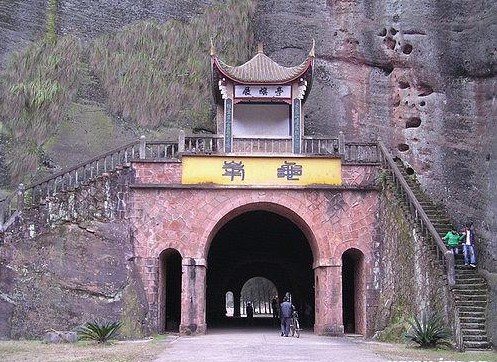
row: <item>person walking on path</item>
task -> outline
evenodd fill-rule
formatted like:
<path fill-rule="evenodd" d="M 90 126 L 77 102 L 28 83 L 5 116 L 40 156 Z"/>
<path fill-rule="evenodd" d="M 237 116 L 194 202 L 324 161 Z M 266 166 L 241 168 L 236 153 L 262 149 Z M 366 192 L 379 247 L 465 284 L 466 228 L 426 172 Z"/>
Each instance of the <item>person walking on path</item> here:
<path fill-rule="evenodd" d="M 458 250 L 460 242 L 460 241 L 464 239 L 464 235 L 460 235 L 456 230 L 454 227 L 449 231 L 448 231 L 444 237 L 443 236 L 443 240 L 446 240 L 447 242 L 448 247 L 453 254 L 458 254 Z"/>
<path fill-rule="evenodd" d="M 293 305 L 289 301 L 288 297 L 285 297 L 283 303 L 281 303 L 280 307 L 281 329 L 281 336 L 289 337 L 288 336 L 288 335 L 290 331 L 290 326 L 293 313 L 294 309 Z"/>

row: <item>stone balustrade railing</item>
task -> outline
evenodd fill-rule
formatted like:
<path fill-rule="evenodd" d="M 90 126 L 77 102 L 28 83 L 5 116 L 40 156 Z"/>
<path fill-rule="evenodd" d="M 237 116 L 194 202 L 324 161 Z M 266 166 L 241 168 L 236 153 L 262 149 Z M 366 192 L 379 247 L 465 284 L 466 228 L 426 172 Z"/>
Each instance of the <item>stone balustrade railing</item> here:
<path fill-rule="evenodd" d="M 15 193 L 0 201 L 0 232 L 5 231 L 16 219 L 25 208 L 30 208 L 61 192 L 73 190 L 81 185 L 87 184 L 96 178 L 120 168 L 128 167 L 133 160 L 142 160 L 159 161 L 167 159 L 175 159 L 186 153 L 197 153 L 214 154 L 223 153 L 224 147 L 224 137 L 212 134 L 187 136 L 181 131 L 177 141 L 147 141 L 143 135 L 139 140 L 120 147 L 44 179 L 28 186 L 20 185 Z M 342 157 L 345 163 L 379 163 L 378 148 L 377 143 L 344 143 L 342 132 L 339 138 L 314 137 L 306 136 L 302 138 L 302 153 L 310 155 L 321 155 Z M 235 150 L 241 153 L 292 153 L 290 136 L 286 138 L 235 138 L 233 143 Z"/>
<path fill-rule="evenodd" d="M 93 158 L 85 162 L 50 176 L 26 187 L 22 183 L 18 187 L 17 192 L 0 202 L 0 232 L 5 231 L 15 220 L 25 208 L 30 208 L 44 201 L 48 197 L 53 196 L 60 192 L 71 190 L 90 182 L 95 178 L 114 171 L 118 168 L 127 167 L 133 159 L 139 158 L 140 152 L 140 142 L 136 141 L 123 146 Z"/>
<path fill-rule="evenodd" d="M 435 247 L 437 259 L 442 262 L 446 274 L 449 287 L 455 286 L 455 261 L 454 254 L 448 250 L 440 236 L 406 181 L 401 172 L 381 140 L 378 144 L 379 153 L 383 166 L 387 168 L 390 172 L 396 189 L 408 205 L 410 213 L 418 225 L 421 232 L 426 239 L 432 240 Z"/>

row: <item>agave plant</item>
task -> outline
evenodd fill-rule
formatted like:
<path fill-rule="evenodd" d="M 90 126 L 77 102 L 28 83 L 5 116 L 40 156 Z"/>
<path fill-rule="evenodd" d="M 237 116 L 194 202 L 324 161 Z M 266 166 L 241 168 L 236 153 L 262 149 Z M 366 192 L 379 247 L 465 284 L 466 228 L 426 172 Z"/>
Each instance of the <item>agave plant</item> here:
<path fill-rule="evenodd" d="M 405 333 L 405 338 L 409 341 L 415 342 L 422 348 L 432 348 L 441 345 L 450 346 L 450 342 L 447 340 L 450 336 L 450 332 L 446 329 L 440 316 L 436 314 L 429 314 L 423 313 L 421 322 L 417 316 L 413 316 L 412 320 L 409 323 L 411 327 L 407 333 Z"/>
<path fill-rule="evenodd" d="M 92 322 L 88 322 L 78 330 L 79 338 L 85 340 L 93 340 L 99 343 L 104 343 L 112 339 L 117 335 L 118 331 L 122 324 L 122 322 L 107 322 L 96 321 Z"/>

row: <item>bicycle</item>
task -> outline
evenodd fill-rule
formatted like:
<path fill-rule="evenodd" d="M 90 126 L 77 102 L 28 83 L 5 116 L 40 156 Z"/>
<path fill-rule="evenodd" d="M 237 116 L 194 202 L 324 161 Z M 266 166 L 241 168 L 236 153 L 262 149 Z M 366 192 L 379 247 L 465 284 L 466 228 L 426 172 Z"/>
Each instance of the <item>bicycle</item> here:
<path fill-rule="evenodd" d="M 298 319 L 298 315 L 297 311 L 295 311 L 292 313 L 292 317 L 290 327 L 290 331 L 292 336 L 296 336 L 298 339 L 300 336 L 300 332 L 302 329 L 300 328 L 300 324 Z"/>

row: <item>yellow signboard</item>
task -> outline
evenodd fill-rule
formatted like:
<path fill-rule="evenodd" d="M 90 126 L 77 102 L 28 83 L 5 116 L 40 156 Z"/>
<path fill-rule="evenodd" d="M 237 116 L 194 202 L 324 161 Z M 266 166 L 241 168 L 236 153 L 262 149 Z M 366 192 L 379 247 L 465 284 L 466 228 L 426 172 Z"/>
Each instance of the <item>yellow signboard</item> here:
<path fill-rule="evenodd" d="M 182 184 L 208 184 L 231 185 L 260 185 L 273 186 L 308 185 L 341 185 L 341 159 L 298 157 L 268 157 L 224 156 L 182 156 Z"/>

